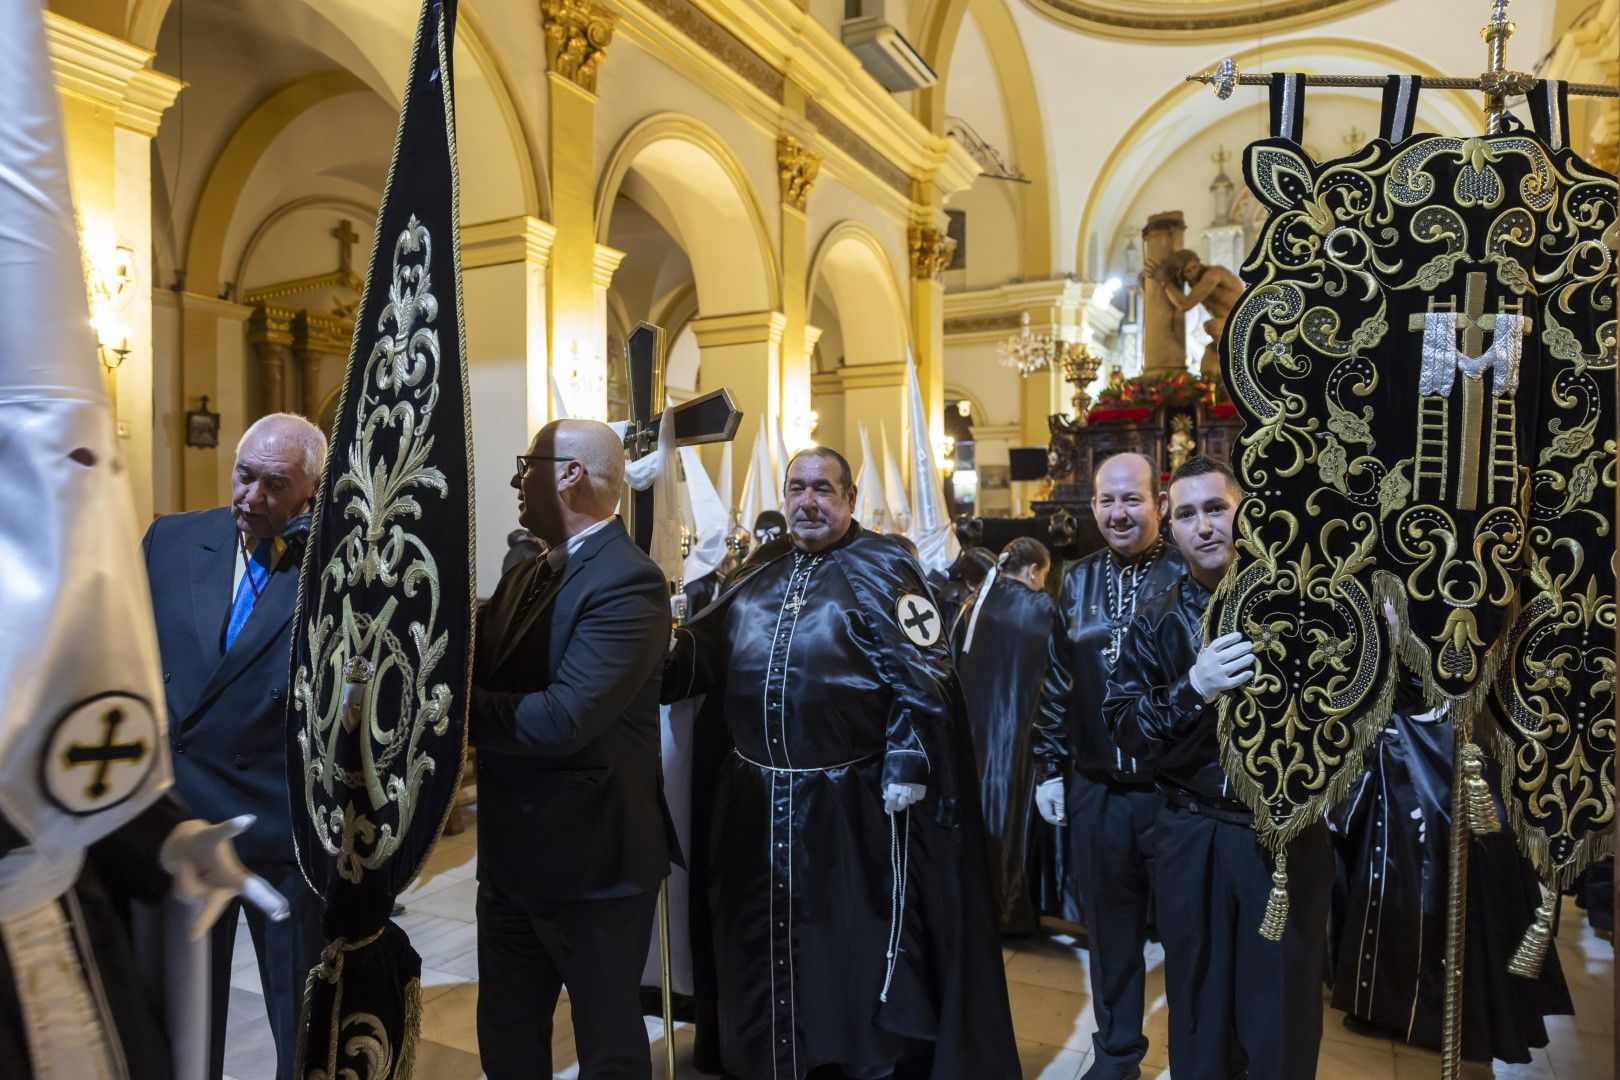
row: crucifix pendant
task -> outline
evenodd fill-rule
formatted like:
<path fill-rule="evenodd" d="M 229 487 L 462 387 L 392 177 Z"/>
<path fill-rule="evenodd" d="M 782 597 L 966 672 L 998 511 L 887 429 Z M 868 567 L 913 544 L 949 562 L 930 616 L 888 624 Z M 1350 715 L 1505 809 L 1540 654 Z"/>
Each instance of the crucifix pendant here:
<path fill-rule="evenodd" d="M 1110 643 L 1104 651 L 1104 656 L 1110 668 L 1117 662 L 1123 634 L 1122 627 L 1113 627 L 1110 632 Z"/>

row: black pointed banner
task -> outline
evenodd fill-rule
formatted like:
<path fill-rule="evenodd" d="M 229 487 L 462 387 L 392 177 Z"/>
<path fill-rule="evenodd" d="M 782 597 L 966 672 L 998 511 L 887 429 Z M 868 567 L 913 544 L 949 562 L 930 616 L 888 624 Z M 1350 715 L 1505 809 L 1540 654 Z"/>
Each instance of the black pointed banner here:
<path fill-rule="evenodd" d="M 345 1076 L 366 1080 L 411 1076 L 420 1010 L 420 959 L 389 917 L 395 898 L 425 863 L 452 806 L 464 759 L 474 605 L 471 465 L 459 271 L 457 183 L 451 65 L 455 0 L 425 0 L 420 14 L 391 166 L 301 581 L 294 636 L 288 766 L 295 840 L 303 873 L 325 900 L 326 948 L 308 983 L 297 1075 L 308 1080 Z"/>

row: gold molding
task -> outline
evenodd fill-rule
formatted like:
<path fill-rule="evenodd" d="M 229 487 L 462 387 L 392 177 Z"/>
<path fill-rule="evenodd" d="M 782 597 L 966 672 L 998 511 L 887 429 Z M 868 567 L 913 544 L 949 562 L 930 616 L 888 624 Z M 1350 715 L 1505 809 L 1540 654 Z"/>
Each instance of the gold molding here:
<path fill-rule="evenodd" d="M 806 209 L 807 199 L 820 170 L 821 158 L 801 145 L 794 135 L 781 135 L 777 142 L 777 157 L 781 199 L 782 203 L 802 212 Z"/>
<path fill-rule="evenodd" d="M 956 245 L 955 239 L 947 236 L 945 230 L 932 226 L 913 226 L 908 229 L 908 242 L 912 277 L 916 280 L 940 280 L 954 253 Z"/>
<path fill-rule="evenodd" d="M 598 242 L 594 245 L 593 258 L 593 280 L 595 285 L 605 289 L 611 285 L 613 276 L 627 253 Z"/>
<path fill-rule="evenodd" d="M 550 223 L 536 217 L 527 215 L 504 219 L 474 223 L 462 226 L 460 247 L 463 270 L 522 262 L 541 267 L 548 267 L 557 229 Z"/>
<path fill-rule="evenodd" d="M 607 10 L 586 0 L 541 0 L 540 7 L 544 29 L 547 70 L 568 80 L 589 93 L 595 94 L 598 66 L 604 57 L 614 31 L 613 18 Z"/>
<path fill-rule="evenodd" d="M 1031 6 L 1041 15 L 1094 36 L 1136 41 L 1163 42 L 1216 41 L 1296 30 L 1345 16 L 1380 3 L 1385 0 L 1274 0 L 1261 6 L 1249 0 L 1093 0 L 1030 0 Z"/>
<path fill-rule="evenodd" d="M 781 343 L 787 321 L 785 314 L 779 311 L 761 311 L 695 318 L 687 324 L 694 333 L 700 349 L 731 345 L 767 343 L 774 346 Z"/>
<path fill-rule="evenodd" d="M 150 68 L 155 53 L 47 10 L 45 17 L 47 43 L 57 90 L 113 109 L 115 124 L 151 138 L 156 135 L 163 114 L 174 101 L 185 84 L 173 77 Z"/>
<path fill-rule="evenodd" d="M 845 391 L 864 389 L 885 389 L 903 386 L 907 381 L 907 364 L 902 360 L 881 363 L 844 365 L 837 369 L 836 373 Z"/>
<path fill-rule="evenodd" d="M 346 269 L 285 281 L 244 291 L 240 297 L 242 303 L 251 305 L 263 301 L 331 287 L 347 288 L 358 293 L 364 289 L 364 280 L 351 270 Z"/>

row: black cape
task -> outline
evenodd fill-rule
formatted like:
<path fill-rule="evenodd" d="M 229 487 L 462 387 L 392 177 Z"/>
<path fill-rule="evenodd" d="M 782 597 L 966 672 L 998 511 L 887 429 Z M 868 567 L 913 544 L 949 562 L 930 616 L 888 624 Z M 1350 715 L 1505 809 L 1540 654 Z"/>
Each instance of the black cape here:
<path fill-rule="evenodd" d="M 1443 1024 L 1443 969 L 1454 736 L 1450 721 L 1431 717 L 1415 685 L 1401 684 L 1390 721 L 1369 753 L 1368 768 L 1332 817 L 1341 876 L 1330 937 L 1335 953 L 1332 1006 L 1391 1031 L 1411 1044 L 1439 1049 Z M 1506 830 L 1473 838 L 1469 855 L 1464 966 L 1463 1057 L 1474 1060 L 1531 1061 L 1530 1050 L 1549 1043 L 1543 1016 L 1573 1012 L 1556 949 L 1549 949 L 1537 979 L 1509 975 L 1507 965 L 1542 898 L 1534 871 Z"/>
<path fill-rule="evenodd" d="M 990 583 L 982 604 L 967 603 L 953 633 L 952 650 L 968 713 L 979 770 L 979 792 L 989 852 L 992 893 L 1002 933 L 1030 933 L 1039 925 L 1026 874 L 1026 852 L 1031 820 L 1034 767 L 1030 742 L 1038 712 L 1049 638 L 1058 616 L 1051 597 L 999 574 Z M 967 648 L 969 627 L 973 629 L 971 648 Z"/>
<path fill-rule="evenodd" d="M 907 868 L 902 939 L 886 1003 L 873 998 L 869 1029 L 846 1033 L 852 1050 L 901 1048 L 898 1076 L 950 1080 L 1002 1080 L 1020 1075 L 990 890 L 974 759 L 963 703 L 942 633 L 925 648 L 905 636 L 896 613 L 901 597 L 929 595 L 914 563 L 901 548 L 855 525 L 828 553 L 806 598 L 812 608 L 823 589 L 849 595 L 848 634 L 866 647 L 871 668 L 863 673 L 820 662 L 820 639 L 797 655 L 818 657 L 798 688 L 817 698 L 844 682 L 877 679 L 847 707 L 858 713 L 881 706 L 888 718 L 888 753 L 837 768 L 816 760 L 808 784 L 793 776 L 793 826 L 808 825 L 818 841 L 869 849 L 879 785 L 896 768 L 895 727 L 905 726 L 928 761 L 928 797 L 905 815 Z M 723 969 L 752 946 L 769 947 L 771 921 L 757 927 L 714 905 L 734 903 L 737 884 L 754 878 L 763 889 L 781 880 L 775 863 L 733 843 L 744 831 L 775 826 L 772 803 L 757 790 L 767 750 L 748 746 L 749 758 L 739 758 L 727 720 L 727 677 L 759 665 L 727 655 L 725 628 L 734 608 L 759 604 L 749 587 L 756 579 L 780 591 L 772 575 L 786 577 L 795 550 L 786 539 L 759 547 L 718 600 L 681 632 L 665 676 L 665 701 L 708 693 L 694 738 L 691 927 L 698 1036 L 695 1056 L 699 1067 L 745 1076 L 803 1075 L 819 1061 L 794 1060 L 756 1044 L 758 1014 L 773 1003 L 757 1001 L 772 985 L 739 988 L 736 972 Z M 861 869 L 841 862 L 836 856 L 791 883 L 796 922 L 790 959 L 813 962 L 817 977 L 803 1015 L 789 1018 L 795 1049 L 811 1012 L 831 1014 L 829 1000 L 883 978 L 884 952 L 853 948 L 842 936 L 867 938 L 872 927 L 818 923 L 811 912 L 851 905 L 848 892 L 872 885 Z M 825 634 L 827 613 L 812 611 L 804 631 Z M 886 860 L 879 869 L 885 891 L 893 882 Z M 829 655 L 841 652 L 844 642 L 828 640 Z M 754 721 L 745 721 L 750 742 L 757 740 Z"/>

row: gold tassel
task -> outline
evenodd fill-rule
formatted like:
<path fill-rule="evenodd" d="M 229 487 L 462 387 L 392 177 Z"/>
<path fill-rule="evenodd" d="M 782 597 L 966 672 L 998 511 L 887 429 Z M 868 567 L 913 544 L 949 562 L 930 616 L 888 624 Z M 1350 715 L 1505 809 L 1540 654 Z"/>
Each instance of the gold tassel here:
<path fill-rule="evenodd" d="M 1501 830 L 1501 823 L 1497 815 L 1489 787 L 1483 776 L 1483 756 L 1478 746 L 1469 741 L 1462 748 L 1466 806 L 1468 827 L 1474 835 L 1494 834 Z"/>
<path fill-rule="evenodd" d="M 1289 899 L 1287 889 L 1288 880 L 1286 867 L 1287 857 L 1285 851 L 1276 854 L 1271 888 L 1260 928 L 1260 936 L 1271 941 L 1280 941 L 1283 937 L 1288 915 Z"/>
<path fill-rule="evenodd" d="M 1508 964 L 1508 970 L 1511 974 L 1525 978 L 1536 978 L 1539 974 L 1547 951 L 1552 939 L 1551 921 L 1557 893 L 1547 892 L 1523 938 Z"/>

